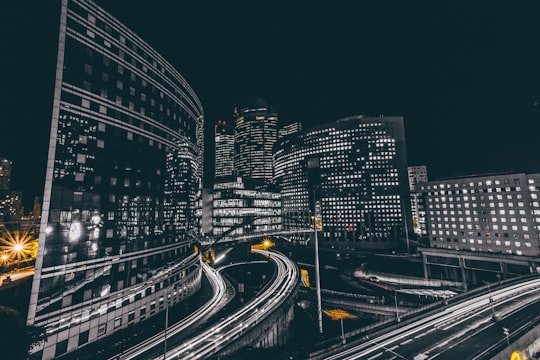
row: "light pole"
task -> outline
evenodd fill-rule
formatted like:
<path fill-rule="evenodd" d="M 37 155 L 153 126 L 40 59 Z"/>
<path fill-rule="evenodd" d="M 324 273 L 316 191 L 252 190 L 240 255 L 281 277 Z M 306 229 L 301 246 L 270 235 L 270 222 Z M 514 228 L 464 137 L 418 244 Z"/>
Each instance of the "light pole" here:
<path fill-rule="evenodd" d="M 317 192 L 320 191 L 321 176 L 320 169 L 320 158 L 316 157 L 307 158 L 307 178 L 308 182 L 311 186 L 312 193 L 313 217 L 314 246 L 315 248 L 315 262 L 316 284 L 317 306 L 319 331 L 322 336 L 323 332 L 322 307 L 321 300 L 320 270 L 319 257 L 318 230 L 317 221 L 320 215 L 320 203 L 318 200 Z"/>
<path fill-rule="evenodd" d="M 395 298 L 395 303 L 396 315 L 396 319 L 398 323 L 400 322 L 400 318 L 398 309 L 397 296 L 397 290 L 394 290 Z"/>
<path fill-rule="evenodd" d="M 492 316 L 492 317 L 495 321 L 496 318 L 494 310 L 493 305 L 491 294 L 490 287 L 490 283 L 488 282 L 487 284 L 488 288 L 488 292 L 489 298 L 488 298 L 491 310 Z"/>
<path fill-rule="evenodd" d="M 165 322 L 164 341 L 164 359 L 166 360 L 167 348 L 167 338 L 168 322 L 169 294 L 169 290 L 168 288 L 166 293 L 165 316 Z"/>
<path fill-rule="evenodd" d="M 314 209 L 314 232 L 315 260 L 316 282 L 317 304 L 318 318 L 319 330 L 320 334 L 323 334 L 322 307 L 321 298 L 320 271 L 319 254 L 317 220 L 319 215 L 318 212 L 318 208 L 316 199 L 315 190 L 313 191 Z"/>
<path fill-rule="evenodd" d="M 341 326 L 342 340 L 342 344 L 346 344 L 346 338 L 345 338 L 343 322 L 343 317 L 340 318 Z"/>

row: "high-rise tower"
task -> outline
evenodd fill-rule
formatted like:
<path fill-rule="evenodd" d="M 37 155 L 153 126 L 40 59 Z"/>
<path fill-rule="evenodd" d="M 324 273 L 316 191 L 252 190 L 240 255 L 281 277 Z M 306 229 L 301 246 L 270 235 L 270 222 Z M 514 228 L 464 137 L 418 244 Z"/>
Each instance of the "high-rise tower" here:
<path fill-rule="evenodd" d="M 218 179 L 233 176 L 234 172 L 234 127 L 229 123 L 224 120 L 218 120 L 214 127 L 215 131 L 215 179 Z"/>
<path fill-rule="evenodd" d="M 265 100 L 255 97 L 249 97 L 241 100 L 241 102 L 234 110 L 233 114 L 235 122 L 235 144 L 234 163 L 237 176 L 244 178 L 256 179 L 271 182 L 273 170 L 272 161 L 272 153 L 273 147 L 277 139 L 277 123 L 278 119 L 276 109 Z"/>
<path fill-rule="evenodd" d="M 315 158 L 319 160 L 319 173 L 317 179 L 320 192 L 321 215 L 322 219 L 321 246 L 329 248 L 382 249 L 390 250 L 398 248 L 400 240 L 405 239 L 411 223 L 404 127 L 402 117 L 366 117 L 361 115 L 341 119 L 337 121 L 301 131 L 295 135 L 287 136 L 279 140 L 275 147 L 274 160 L 275 172 L 274 181 L 281 188 L 283 225 L 284 230 L 309 227 L 313 206 L 309 204 L 314 196 L 310 192 L 311 180 L 307 174 L 307 165 L 309 160 Z"/>
<path fill-rule="evenodd" d="M 158 53 L 138 36 L 93 2 L 86 0 L 62 0 L 54 97 L 38 250 L 27 324 L 46 327 L 48 338 L 35 352 L 34 357 L 45 359 L 57 358 L 150 317 L 194 294 L 201 286 L 201 256 L 194 252 L 194 235 L 200 227 L 200 199 L 202 186 L 203 110 L 198 97 L 183 77 Z"/>
<path fill-rule="evenodd" d="M 12 163 L 10 160 L 4 158 L 0 158 L 0 191 L 5 191 L 9 190 L 10 186 L 11 171 Z"/>

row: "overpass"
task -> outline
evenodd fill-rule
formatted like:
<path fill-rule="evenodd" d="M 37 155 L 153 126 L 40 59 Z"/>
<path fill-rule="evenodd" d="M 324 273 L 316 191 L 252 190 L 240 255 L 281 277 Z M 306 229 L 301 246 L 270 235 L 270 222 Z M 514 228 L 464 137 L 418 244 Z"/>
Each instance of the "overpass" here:
<path fill-rule="evenodd" d="M 310 360 L 364 359 L 378 357 L 384 353 L 388 356 L 394 356 L 398 348 L 401 356 L 409 351 L 405 358 L 417 358 L 428 359 L 440 355 L 432 351 L 428 351 L 424 355 L 423 345 L 431 349 L 435 341 L 443 345 L 467 334 L 471 329 L 478 328 L 499 322 L 500 316 L 508 311 L 504 308 L 517 307 L 512 303 L 517 299 L 521 299 L 522 305 L 540 297 L 540 277 L 536 275 L 530 275 L 503 281 L 498 285 L 494 284 L 475 289 L 448 299 L 446 304 L 443 300 L 405 314 L 401 317 L 401 322 L 394 319 L 390 319 L 346 333 L 347 344 L 343 344 L 340 338 L 330 339 L 324 342 L 319 343 L 309 356 Z"/>
<path fill-rule="evenodd" d="M 167 351 L 165 359 L 185 359 L 206 358 L 218 356 L 227 356 L 243 348 L 250 346 L 254 348 L 268 348 L 285 344 L 289 338 L 288 328 L 294 317 L 294 305 L 299 285 L 299 270 L 296 264 L 279 252 L 273 251 L 253 249 L 252 252 L 260 254 L 276 265 L 276 271 L 266 287 L 259 292 L 258 296 L 227 317 L 221 320 L 215 325 L 204 329 L 194 336 L 182 342 L 182 344 Z"/>
<path fill-rule="evenodd" d="M 216 240 L 215 238 L 209 238 L 201 240 L 201 244 L 207 246 L 211 246 L 218 243 L 222 245 L 224 244 L 232 246 L 238 243 L 246 242 L 263 237 L 267 237 L 278 236 L 287 237 L 287 235 L 302 233 L 310 233 L 314 230 L 310 228 L 301 228 L 294 230 L 282 230 L 259 232 L 252 232 L 247 234 L 237 235 L 228 238 L 224 238 Z"/>

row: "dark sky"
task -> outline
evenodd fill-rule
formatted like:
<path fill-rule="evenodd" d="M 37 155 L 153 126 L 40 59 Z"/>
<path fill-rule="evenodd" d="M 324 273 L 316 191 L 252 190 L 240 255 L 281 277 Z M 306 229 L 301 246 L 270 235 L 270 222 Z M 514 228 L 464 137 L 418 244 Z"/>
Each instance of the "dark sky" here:
<path fill-rule="evenodd" d="M 300 121 L 307 127 L 349 115 L 400 115 L 404 117 L 409 165 L 427 165 L 430 179 L 493 172 L 539 172 L 540 137 L 540 4 L 536 1 L 349 1 L 306 2 L 302 1 L 173 1 L 99 0 L 99 4 L 136 33 L 170 61 L 194 88 L 204 106 L 208 135 L 217 119 L 229 120 L 238 95 L 256 95 L 271 101 L 277 108 L 280 121 Z M 33 195 L 42 193 L 55 64 L 57 18 L 44 15 L 56 13 L 55 2 L 34 0 L 25 2 L 5 1 L 0 6 L 0 67 L 2 74 L 0 85 L 0 156 L 14 161 L 12 188 Z M 207 135 L 206 152 L 213 151 L 212 137 Z"/>

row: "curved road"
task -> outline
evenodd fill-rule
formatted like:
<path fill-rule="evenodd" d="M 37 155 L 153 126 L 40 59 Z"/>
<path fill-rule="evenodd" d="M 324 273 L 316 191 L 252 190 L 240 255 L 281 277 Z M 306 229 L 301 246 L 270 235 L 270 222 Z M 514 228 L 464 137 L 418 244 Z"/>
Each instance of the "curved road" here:
<path fill-rule="evenodd" d="M 540 279 L 534 279 L 493 291 L 489 294 L 482 295 L 445 308 L 437 313 L 409 323 L 405 323 L 399 328 L 373 338 L 365 338 L 362 343 L 343 348 L 338 353 L 321 355 L 321 359 L 329 360 L 346 359 L 431 359 L 456 358 L 449 353 L 448 357 L 443 357 L 442 352 L 458 346 L 457 339 L 466 337 L 473 329 L 481 329 L 491 324 L 490 294 L 494 305 L 493 311 L 504 313 L 499 315 L 506 315 L 528 304 L 534 303 L 540 296 Z M 446 336 L 439 335 L 438 340 L 431 339 L 424 343 L 432 345 L 427 348 L 417 341 L 437 331 L 446 332 Z"/>
<path fill-rule="evenodd" d="M 182 345 L 168 351 L 165 359 L 206 359 L 215 354 L 240 337 L 247 331 L 268 316 L 285 301 L 298 284 L 299 272 L 295 263 L 279 252 L 253 249 L 252 252 L 260 254 L 266 257 L 276 265 L 276 272 L 272 282 L 255 298 L 215 326 L 202 332 L 190 339 L 185 341 Z"/>
<path fill-rule="evenodd" d="M 203 262 L 203 270 L 209 281 L 213 290 L 213 295 L 211 299 L 187 317 L 171 326 L 167 330 L 167 338 L 175 336 L 179 334 L 183 331 L 204 319 L 225 306 L 228 301 L 227 296 L 226 283 L 220 273 L 210 266 Z M 145 340 L 133 347 L 125 351 L 121 354 L 113 357 L 110 359 L 120 359 L 124 360 L 140 358 L 146 358 L 142 356 L 153 350 L 159 346 L 162 352 L 164 347 L 163 341 L 165 340 L 165 331 L 163 331 Z M 212 309 L 211 313 L 208 309 Z"/>

